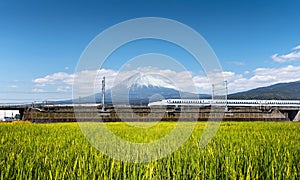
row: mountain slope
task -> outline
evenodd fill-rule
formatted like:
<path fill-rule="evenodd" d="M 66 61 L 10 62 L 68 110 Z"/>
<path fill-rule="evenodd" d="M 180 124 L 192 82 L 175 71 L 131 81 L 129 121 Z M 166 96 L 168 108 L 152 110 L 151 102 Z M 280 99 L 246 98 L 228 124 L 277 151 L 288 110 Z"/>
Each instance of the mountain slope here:
<path fill-rule="evenodd" d="M 196 94 L 185 92 L 180 91 L 176 89 L 169 81 L 158 76 L 137 74 L 123 81 L 119 84 L 111 89 L 106 91 L 105 104 L 119 104 L 142 105 L 146 105 L 150 102 L 157 101 L 161 99 L 194 98 L 200 98 L 204 99 L 211 98 L 211 95 L 201 94 Z M 270 86 L 258 88 L 243 92 L 236 93 L 228 95 L 228 99 L 276 99 L 287 100 L 291 99 L 295 100 L 300 99 L 300 80 L 295 82 L 275 84 Z M 79 102 L 83 103 L 92 102 L 101 103 L 101 93 L 99 93 L 87 97 L 83 97 L 79 100 L 73 100 L 73 102 Z"/>
<path fill-rule="evenodd" d="M 165 78 L 158 75 L 152 74 L 146 74 L 138 73 L 124 80 L 120 83 L 110 89 L 106 90 L 105 97 L 105 103 L 109 105 L 110 104 L 146 105 L 150 102 L 157 101 L 161 99 L 165 99 L 194 98 L 209 98 L 211 95 L 201 94 L 197 94 L 186 92 L 181 91 L 176 89 L 172 82 Z M 89 96 L 78 99 L 73 100 L 73 102 L 80 103 L 100 103 L 102 98 L 101 99 L 101 94 L 100 92 L 93 95 Z"/>
<path fill-rule="evenodd" d="M 152 74 L 143 74 L 139 73 L 130 77 L 111 89 L 107 91 L 106 95 L 107 97 L 106 101 L 111 103 L 111 101 L 115 104 L 120 104 L 143 105 L 147 105 L 151 101 L 157 101 L 161 99 L 180 98 L 195 98 L 199 95 L 191 93 L 183 92 L 176 89 L 172 82 L 165 78 L 158 75 Z M 98 94 L 98 98 L 95 99 L 100 101 L 100 94 Z"/>
<path fill-rule="evenodd" d="M 229 95 L 228 98 L 233 99 L 280 99 L 284 100 L 293 99 L 300 99 L 300 81 L 295 81 L 297 82 L 282 83 L 271 85 L 272 86 L 262 87 L 243 92 L 232 94 Z"/>

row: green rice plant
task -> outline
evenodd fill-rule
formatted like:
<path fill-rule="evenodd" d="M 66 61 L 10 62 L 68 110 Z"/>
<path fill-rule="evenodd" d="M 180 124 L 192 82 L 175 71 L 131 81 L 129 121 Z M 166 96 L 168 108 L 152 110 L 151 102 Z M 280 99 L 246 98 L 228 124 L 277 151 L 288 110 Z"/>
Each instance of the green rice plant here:
<path fill-rule="evenodd" d="M 0 124 L 0 179 L 300 179 L 300 123 L 288 122 L 222 122 L 218 132 L 212 141 L 203 148 L 199 148 L 199 144 L 206 122 L 199 122 L 188 140 L 179 148 L 168 156 L 158 160 L 147 163 L 135 163 L 123 162 L 112 158 L 94 148 L 85 137 L 77 123 L 37 124 Z M 141 130 L 119 122 L 102 124 L 117 135 L 126 140 L 134 142 L 149 142 L 161 138 L 174 128 L 177 122 L 161 122 L 150 128 Z M 189 122 L 181 122 L 188 126 Z"/>

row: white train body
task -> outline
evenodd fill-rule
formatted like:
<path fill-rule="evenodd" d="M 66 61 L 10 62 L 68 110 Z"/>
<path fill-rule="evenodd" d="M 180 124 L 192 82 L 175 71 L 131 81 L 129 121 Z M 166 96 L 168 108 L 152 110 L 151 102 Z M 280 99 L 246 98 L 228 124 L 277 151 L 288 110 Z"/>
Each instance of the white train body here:
<path fill-rule="evenodd" d="M 226 103 L 228 107 L 256 107 L 262 106 L 277 107 L 299 107 L 300 109 L 300 100 L 234 100 L 230 99 L 226 100 L 216 99 L 166 99 L 158 101 L 149 103 L 148 106 L 200 106 L 204 106 L 202 107 L 209 106 L 226 106 Z"/>

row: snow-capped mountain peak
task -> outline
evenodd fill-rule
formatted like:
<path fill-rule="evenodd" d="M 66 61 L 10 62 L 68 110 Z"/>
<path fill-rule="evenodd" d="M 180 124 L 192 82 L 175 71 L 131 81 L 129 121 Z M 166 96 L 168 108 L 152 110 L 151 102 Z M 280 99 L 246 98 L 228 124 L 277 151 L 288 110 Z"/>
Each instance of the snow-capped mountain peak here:
<path fill-rule="evenodd" d="M 148 74 L 138 73 L 134 75 L 127 79 L 126 86 L 127 84 L 127 88 L 135 87 L 139 88 L 146 87 L 146 88 L 151 87 L 161 87 L 175 89 L 177 88 L 172 84 L 172 82 L 166 78 L 156 74 Z"/>

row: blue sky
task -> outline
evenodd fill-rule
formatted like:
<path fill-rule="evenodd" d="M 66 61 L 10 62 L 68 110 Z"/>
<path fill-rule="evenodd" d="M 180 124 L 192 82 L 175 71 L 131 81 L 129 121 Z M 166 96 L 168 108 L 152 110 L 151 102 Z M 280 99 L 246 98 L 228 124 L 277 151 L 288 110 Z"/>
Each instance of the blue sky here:
<path fill-rule="evenodd" d="M 219 0 L 179 1 L 172 0 L 136 1 L 57 1 L 53 0 L 33 1 L 0 1 L 0 60 L 1 64 L 0 79 L 0 102 L 28 102 L 45 100 L 68 99 L 72 97 L 72 85 L 71 80 L 80 56 L 91 40 L 104 30 L 120 22 L 134 18 L 145 17 L 160 17 L 173 19 L 189 26 L 203 36 L 213 49 L 218 57 L 225 76 L 229 81 L 230 92 L 235 92 L 280 82 L 300 80 L 300 47 L 296 47 L 300 45 L 300 2 L 296 0 L 279 1 L 265 0 L 239 0 L 223 1 Z M 183 63 L 192 74 L 192 78 L 200 87 L 203 80 L 199 68 L 186 61 L 186 55 L 173 51 L 179 62 Z M 147 48 L 139 50 L 139 42 L 129 50 L 136 50 L 133 54 L 157 51 L 161 53 L 171 53 L 173 46 L 165 51 L 158 50 L 166 45 L 162 43 L 151 48 L 152 42 L 145 43 Z M 125 51 L 115 59 L 105 64 L 106 72 L 116 72 L 123 65 L 119 57 L 130 58 L 130 51 Z"/>

